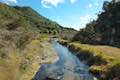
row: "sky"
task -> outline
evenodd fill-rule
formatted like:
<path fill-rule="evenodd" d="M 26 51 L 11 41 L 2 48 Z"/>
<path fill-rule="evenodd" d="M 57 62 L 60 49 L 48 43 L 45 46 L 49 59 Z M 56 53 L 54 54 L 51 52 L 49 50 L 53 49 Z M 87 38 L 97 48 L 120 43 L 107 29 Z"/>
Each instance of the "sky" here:
<path fill-rule="evenodd" d="M 68 27 L 73 28 L 77 30 L 78 30 L 85 27 L 86 24 L 95 19 L 97 19 L 97 14 L 101 12 L 102 11 L 102 7 L 103 3 L 105 0 L 0 0 L 0 2 L 7 3 L 5 4 L 12 5 L 25 6 L 29 6 L 33 8 L 35 10 L 40 14 L 52 20 L 52 21 L 56 21 L 59 24 L 65 27 Z"/>

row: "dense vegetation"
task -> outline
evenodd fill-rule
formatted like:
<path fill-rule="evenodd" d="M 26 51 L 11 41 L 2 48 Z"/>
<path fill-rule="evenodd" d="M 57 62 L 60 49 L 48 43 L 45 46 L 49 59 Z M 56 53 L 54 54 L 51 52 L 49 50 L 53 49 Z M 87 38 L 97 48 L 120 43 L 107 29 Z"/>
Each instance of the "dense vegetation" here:
<path fill-rule="evenodd" d="M 0 80 L 30 80 L 29 78 L 33 77 L 33 75 L 36 70 L 36 66 L 40 66 L 39 62 L 41 61 L 41 55 L 42 56 L 47 55 L 48 51 L 51 56 L 49 57 L 55 56 L 55 54 L 52 50 L 50 46 L 48 45 L 46 39 L 47 41 L 46 37 L 50 37 L 52 35 L 58 37 L 66 38 L 68 39 L 73 36 L 70 36 L 68 37 L 62 36 L 63 34 L 68 35 L 71 33 L 71 35 L 72 35 L 77 32 L 73 29 L 64 28 L 55 22 L 52 21 L 42 16 L 35 11 L 31 8 L 29 7 L 25 7 L 11 6 L 1 3 L 0 4 Z M 46 41 L 46 43 L 43 44 L 44 41 Z M 40 58 L 40 59 L 36 59 L 36 58 Z M 47 61 L 49 61 L 48 59 Z"/>
<path fill-rule="evenodd" d="M 112 0 L 111 2 L 105 1 L 103 5 L 103 10 L 102 12 L 98 14 L 98 19 L 91 22 L 86 25 L 86 28 L 80 30 L 78 34 L 76 34 L 76 36 L 72 39 L 75 41 L 79 41 L 83 43 L 96 44 L 101 44 L 110 45 L 118 47 L 120 47 L 120 2 L 116 0 Z"/>
<path fill-rule="evenodd" d="M 110 1 L 105 1 L 103 5 L 103 11 L 98 14 L 98 18 L 97 19 L 92 21 L 86 25 L 86 27 L 82 29 L 74 36 L 72 40 L 73 41 L 71 44 L 71 42 L 67 44 L 65 42 L 65 45 L 69 45 L 69 49 L 77 53 L 76 55 L 77 55 L 80 60 L 86 61 L 89 66 L 90 64 L 90 72 L 91 72 L 97 77 L 101 80 L 120 80 L 120 48 L 119 50 L 120 44 L 120 1 L 118 0 L 114 0 Z M 116 47 L 111 47 L 114 46 Z M 111 46 L 108 46 L 109 45 Z"/>
<path fill-rule="evenodd" d="M 54 35 L 58 37 L 61 37 L 66 39 L 70 39 L 76 32 L 76 30 L 69 28 L 65 28 L 61 26 L 55 22 L 52 21 L 42 16 L 32 9 L 33 8 L 27 7 L 10 6 L 9 6 L 5 4 L 1 3 L 0 4 L 0 24 L 1 22 L 0 27 L 0 35 L 1 43 L 0 41 L 1 47 L 2 47 L 7 44 L 8 44 L 8 42 L 12 43 L 13 42 L 17 48 L 24 48 L 22 47 L 30 41 L 30 40 L 34 39 L 39 38 L 40 34 L 49 34 Z M 69 37 L 70 32 L 71 34 Z"/>
<path fill-rule="evenodd" d="M 9 6 L 5 4 L 0 3 L 0 16 L 1 20 L 0 20 L 2 24 L 0 26 L 7 26 L 11 29 L 17 28 L 16 25 L 17 27 L 19 23 L 21 26 L 25 26 L 26 24 L 27 28 L 29 26 L 38 30 L 35 30 L 40 33 L 52 34 L 58 36 L 60 36 L 61 33 L 62 35 L 65 31 L 65 34 L 69 34 L 71 31 L 74 35 L 76 32 L 76 30 L 70 28 L 66 28 L 61 26 L 55 22 L 48 19 L 42 16 L 32 9 L 33 8 L 27 7 L 23 7 L 13 6 Z"/>

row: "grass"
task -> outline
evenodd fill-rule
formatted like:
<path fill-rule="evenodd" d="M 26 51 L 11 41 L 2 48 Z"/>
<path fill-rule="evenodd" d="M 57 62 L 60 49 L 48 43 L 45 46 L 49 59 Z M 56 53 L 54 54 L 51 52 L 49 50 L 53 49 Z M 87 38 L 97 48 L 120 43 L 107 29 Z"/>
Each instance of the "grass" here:
<path fill-rule="evenodd" d="M 108 62 L 109 62 L 109 65 L 113 65 L 119 63 L 120 63 L 120 48 L 117 48 L 109 46 L 93 45 L 86 44 L 74 43 L 74 42 L 70 44 L 76 47 L 76 48 L 82 50 L 80 49 L 85 50 L 86 50 L 95 55 L 96 55 L 100 56 Z"/>
<path fill-rule="evenodd" d="M 39 38 L 32 40 L 28 43 L 25 45 L 23 49 L 19 49 L 15 47 L 12 46 L 14 45 L 5 46 L 5 47 L 0 49 L 0 80 L 30 80 L 34 77 L 36 72 L 37 72 L 40 67 L 40 65 L 45 62 L 45 63 L 49 63 L 53 62 L 56 58 L 57 55 L 56 54 L 52 48 L 51 44 L 49 42 L 48 44 L 49 35 L 40 35 Z M 41 62 L 44 60 L 42 60 L 44 56 L 45 55 L 50 56 L 47 58 L 45 58 L 44 62 Z"/>
<path fill-rule="evenodd" d="M 46 41 L 47 42 L 41 42 L 41 40 L 32 40 L 30 44 L 27 45 L 23 52 L 22 52 L 25 58 L 25 60 L 29 63 L 24 63 L 22 64 L 22 68 L 24 71 L 23 75 L 22 75 L 20 80 L 31 80 L 35 75 L 39 68 L 40 68 L 41 64 L 46 63 L 50 63 L 55 60 L 57 56 L 54 50 L 54 48 L 53 50 L 51 44 Z M 44 59 L 43 61 L 43 57 L 45 57 Z M 46 37 L 45 37 L 46 39 L 48 38 Z"/>
<path fill-rule="evenodd" d="M 98 77 L 99 74 L 99 78 L 102 80 L 108 80 L 111 76 L 111 79 L 117 78 L 120 76 L 114 76 L 120 74 L 120 65 L 119 67 L 120 63 L 120 48 L 118 48 L 110 46 L 102 45 L 103 46 L 99 45 L 95 45 L 83 44 L 76 42 L 68 42 L 67 44 L 69 45 L 69 49 L 75 52 L 76 54 L 80 59 L 81 60 L 86 60 L 88 65 L 89 63 L 90 65 L 90 72 L 91 72 Z M 61 42 L 64 43 L 64 42 L 65 41 Z M 109 77 L 109 78 L 107 77 L 108 75 Z M 66 44 L 66 41 L 65 42 Z"/>

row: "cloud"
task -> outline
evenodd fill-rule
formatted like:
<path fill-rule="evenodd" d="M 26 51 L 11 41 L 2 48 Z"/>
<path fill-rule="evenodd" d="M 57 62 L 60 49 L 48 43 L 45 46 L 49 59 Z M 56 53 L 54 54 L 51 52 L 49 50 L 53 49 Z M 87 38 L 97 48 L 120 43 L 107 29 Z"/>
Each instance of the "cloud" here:
<path fill-rule="evenodd" d="M 17 3 L 17 0 L 8 0 L 8 2 L 15 3 Z"/>
<path fill-rule="evenodd" d="M 50 8 L 52 6 L 57 7 L 58 5 L 59 4 L 64 2 L 64 0 L 41 0 L 41 4 L 46 8 Z"/>
<path fill-rule="evenodd" d="M 91 3 L 87 6 L 90 8 L 94 7 L 93 6 Z"/>
<path fill-rule="evenodd" d="M 15 4 L 18 3 L 17 0 L 2 0 L 0 1 L 9 5 L 11 4 Z"/>
<path fill-rule="evenodd" d="M 80 16 L 80 19 L 81 23 L 85 25 L 87 23 L 91 20 L 91 15 L 87 15 L 89 14 L 82 16 Z"/>
<path fill-rule="evenodd" d="M 73 4 L 78 1 L 76 0 L 70 0 L 71 4 Z"/>
<path fill-rule="evenodd" d="M 15 3 L 17 3 L 17 0 L 5 0 L 4 2 L 8 4 Z"/>
<path fill-rule="evenodd" d="M 68 0 L 41 0 L 41 5 L 42 3 L 43 7 L 47 8 L 51 8 L 51 6 L 57 7 L 58 5 L 65 2 L 66 1 Z M 73 4 L 79 0 L 69 0 L 71 4 Z"/>
<path fill-rule="evenodd" d="M 97 2 L 93 3 L 89 3 L 88 6 L 90 8 L 92 8 L 95 7 L 93 8 L 98 7 L 101 5 Z"/>
<path fill-rule="evenodd" d="M 95 3 L 94 5 L 98 7 L 99 5 L 99 3 Z"/>

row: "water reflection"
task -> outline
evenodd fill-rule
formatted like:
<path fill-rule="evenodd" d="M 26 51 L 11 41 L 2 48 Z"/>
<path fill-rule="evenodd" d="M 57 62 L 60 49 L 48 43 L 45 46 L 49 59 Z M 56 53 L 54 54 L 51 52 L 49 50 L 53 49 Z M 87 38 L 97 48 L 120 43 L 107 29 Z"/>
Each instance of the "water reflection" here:
<path fill-rule="evenodd" d="M 88 66 L 87 66 L 80 62 L 78 58 L 71 53 L 73 52 L 71 52 L 65 47 L 56 42 L 55 43 L 54 41 L 53 46 L 57 53 L 59 57 L 59 59 L 56 63 L 52 64 L 46 64 L 42 65 L 42 66 L 36 74 L 36 75 L 34 79 L 35 80 L 51 80 L 49 79 L 54 80 L 94 80 L 94 78 L 88 71 Z"/>

